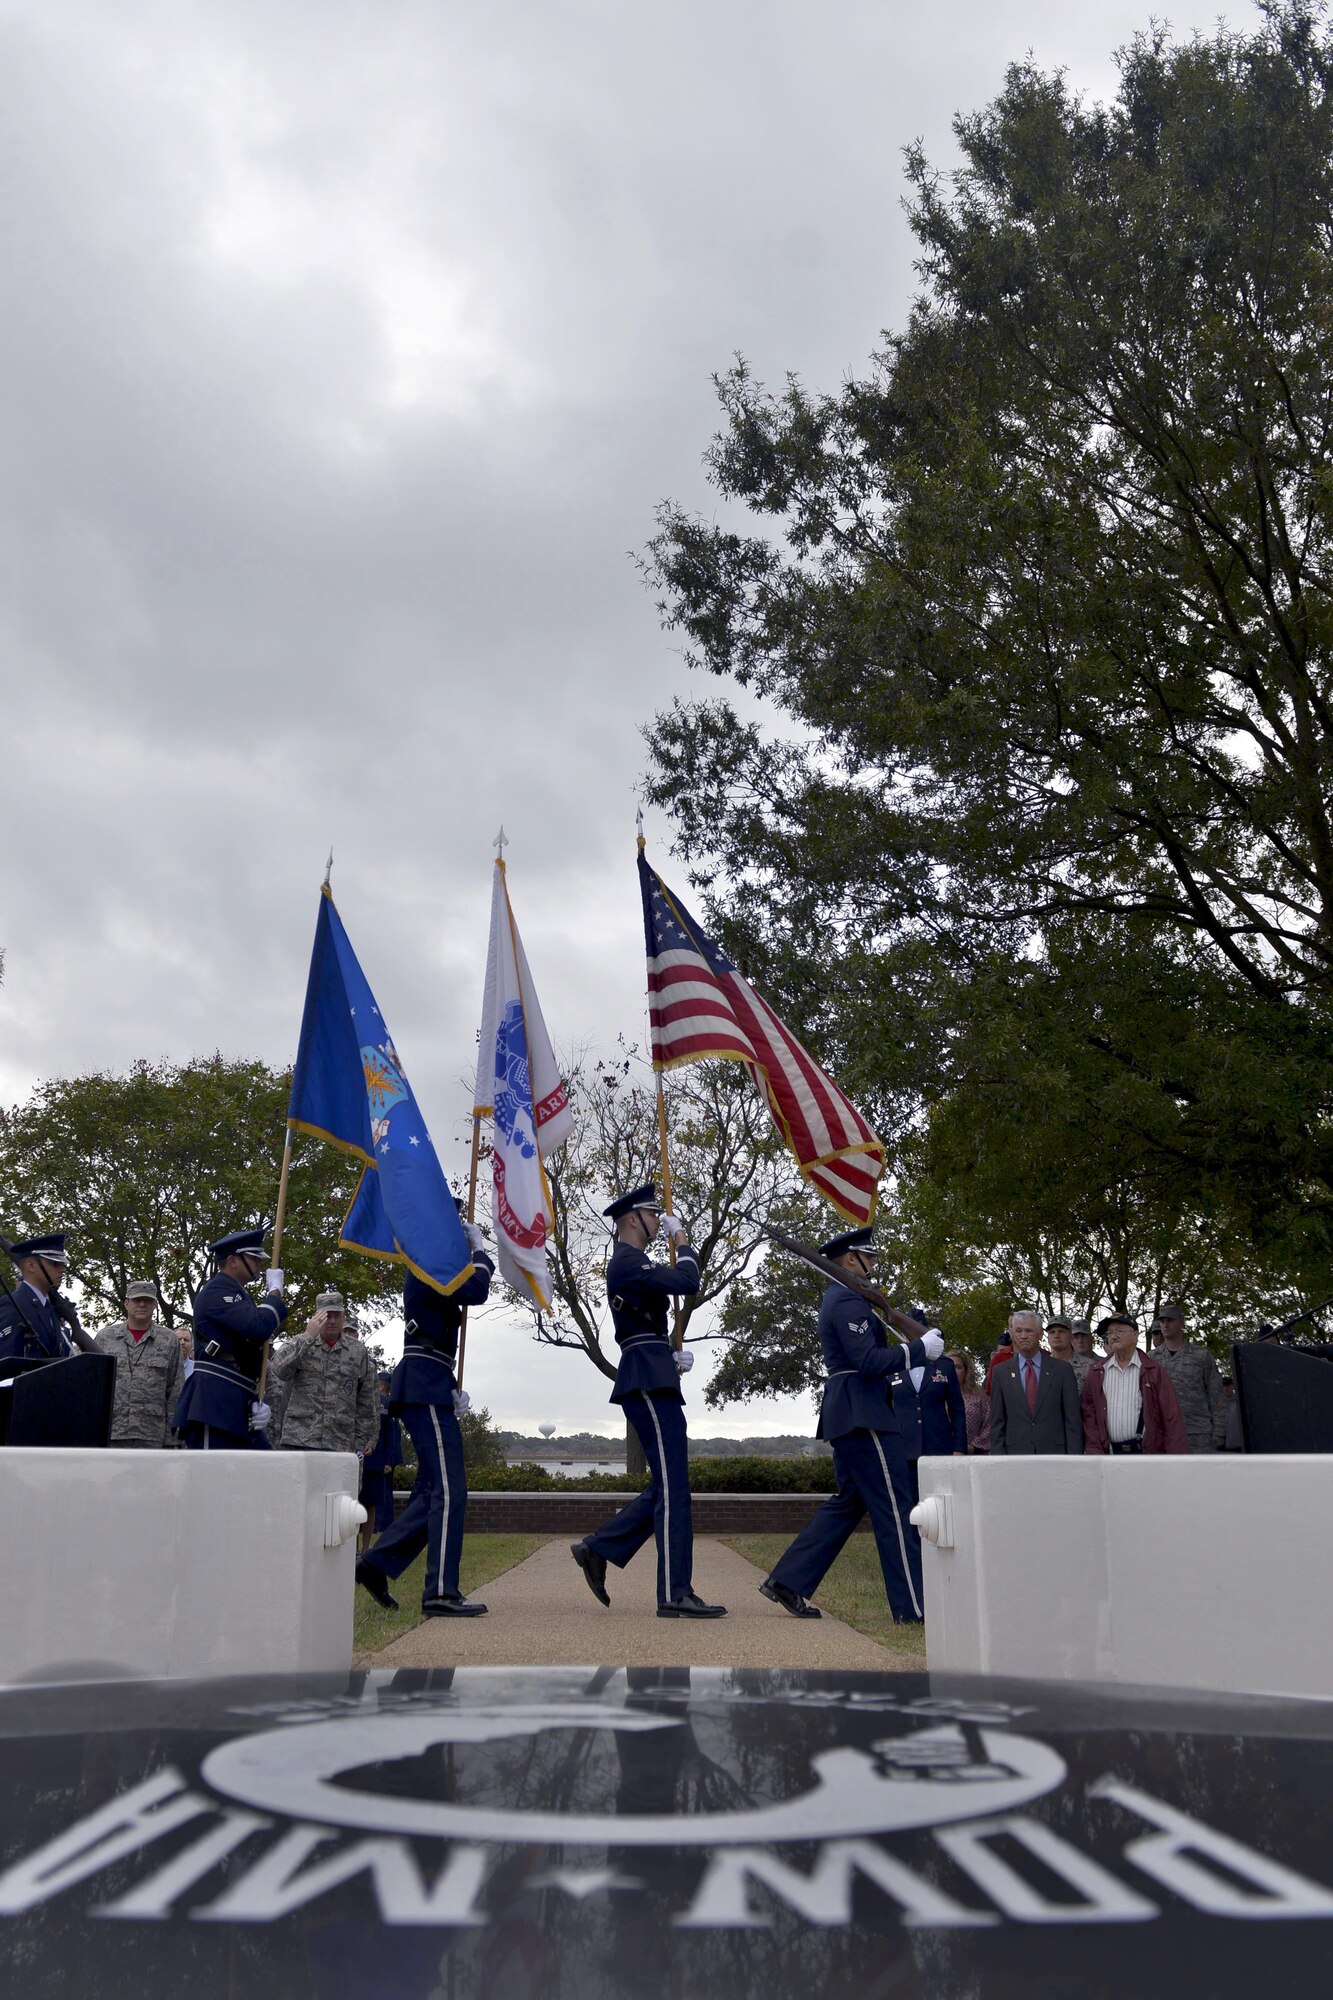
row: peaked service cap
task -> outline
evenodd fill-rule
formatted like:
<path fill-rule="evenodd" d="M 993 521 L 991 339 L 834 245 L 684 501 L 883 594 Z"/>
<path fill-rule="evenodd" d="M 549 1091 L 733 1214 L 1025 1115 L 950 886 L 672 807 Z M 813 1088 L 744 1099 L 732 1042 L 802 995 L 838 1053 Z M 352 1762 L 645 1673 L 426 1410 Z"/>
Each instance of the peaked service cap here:
<path fill-rule="evenodd" d="M 261 1260 L 265 1258 L 263 1227 L 235 1231 L 221 1238 L 210 1246 L 210 1255 L 219 1260 L 224 1260 L 234 1254 L 252 1256 Z"/>
<path fill-rule="evenodd" d="M 819 1255 L 829 1258 L 838 1258 L 854 1250 L 876 1256 L 872 1227 L 862 1227 L 847 1231 L 828 1240 L 820 1246 Z"/>
<path fill-rule="evenodd" d="M 650 1182 L 621 1195 L 614 1199 L 602 1212 L 606 1219 L 615 1221 L 636 1210 L 645 1209 L 657 1213 L 661 1212 L 654 1183 Z"/>
<path fill-rule="evenodd" d="M 40 1257 L 51 1263 L 68 1264 L 65 1233 L 53 1233 L 34 1237 L 9 1245 L 9 1254 L 16 1262 L 31 1256 Z"/>

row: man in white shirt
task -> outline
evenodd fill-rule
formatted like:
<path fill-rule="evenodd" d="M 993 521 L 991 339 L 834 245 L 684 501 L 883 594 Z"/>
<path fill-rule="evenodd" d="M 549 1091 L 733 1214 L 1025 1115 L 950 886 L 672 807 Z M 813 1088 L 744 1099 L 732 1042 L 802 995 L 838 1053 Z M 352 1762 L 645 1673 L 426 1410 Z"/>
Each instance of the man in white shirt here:
<path fill-rule="evenodd" d="M 1158 1360 L 1138 1348 L 1138 1324 L 1128 1314 L 1116 1314 L 1103 1321 L 1098 1330 L 1108 1350 L 1105 1361 L 1097 1361 L 1089 1372 L 1081 1398 L 1086 1450 L 1089 1454 L 1142 1455 L 1189 1452 L 1188 1440 L 1170 1375 Z"/>

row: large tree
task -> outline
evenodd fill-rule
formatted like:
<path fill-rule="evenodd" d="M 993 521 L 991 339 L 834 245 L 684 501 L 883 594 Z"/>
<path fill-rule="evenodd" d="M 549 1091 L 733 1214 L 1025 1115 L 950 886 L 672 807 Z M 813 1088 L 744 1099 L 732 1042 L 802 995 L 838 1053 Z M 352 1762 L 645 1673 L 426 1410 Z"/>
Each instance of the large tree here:
<path fill-rule="evenodd" d="M 1112 1101 L 1130 1163 L 1196 1219 L 1260 1245 L 1297 1288 L 1325 1285 L 1333 1258 L 1333 250 L 1333 47 L 1321 9 L 1273 3 L 1252 30 L 1177 43 L 1156 29 L 1123 53 L 1115 102 L 1089 106 L 1031 62 L 1013 68 L 996 103 L 956 123 L 963 165 L 945 177 L 916 150 L 907 159 L 923 286 L 904 329 L 839 393 L 764 392 L 741 362 L 719 383 L 726 423 L 708 459 L 716 487 L 757 517 L 753 532 L 667 508 L 650 559 L 667 621 L 685 633 L 696 664 L 743 687 L 746 699 L 679 706 L 655 725 L 653 792 L 674 814 L 695 874 L 731 883 L 723 929 L 918 1161 L 930 1111 L 961 1096 L 996 1121 L 1040 1111 L 1052 1090 Z M 1101 1168 L 1074 1130 L 1063 1162 L 1071 1187 Z"/>
<path fill-rule="evenodd" d="M 225 1230 L 252 1225 L 274 1211 L 291 1076 L 257 1061 L 228 1061 L 219 1056 L 180 1065 L 138 1063 L 126 1074 L 98 1073 L 46 1082 L 26 1102 L 0 1117 L 0 1184 L 6 1193 L 2 1225 L 10 1239 L 36 1231 L 68 1228 L 72 1275 L 95 1311 L 118 1316 L 128 1279 L 148 1277 L 157 1282 L 167 1325 L 191 1317 L 195 1293 L 210 1269 L 206 1246 Z M 388 1306 L 396 1289 L 395 1268 L 337 1249 L 339 1227 L 355 1188 L 360 1166 L 329 1146 L 297 1135 L 283 1248 L 289 1295 L 313 1308 L 314 1292 L 332 1282 L 352 1301 Z"/>

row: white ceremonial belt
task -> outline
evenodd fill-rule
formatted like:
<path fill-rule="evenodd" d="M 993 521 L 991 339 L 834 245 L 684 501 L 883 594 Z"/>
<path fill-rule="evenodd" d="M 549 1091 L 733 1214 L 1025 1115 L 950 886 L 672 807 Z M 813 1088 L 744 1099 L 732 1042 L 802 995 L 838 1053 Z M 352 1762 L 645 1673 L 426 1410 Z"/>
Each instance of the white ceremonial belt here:
<path fill-rule="evenodd" d="M 244 1375 L 238 1370 L 216 1362 L 197 1358 L 191 1374 L 212 1376 L 231 1385 L 242 1389 L 253 1396 L 256 1388 L 255 1380 Z"/>
<path fill-rule="evenodd" d="M 619 1344 L 623 1350 L 637 1345 L 653 1343 L 669 1345 L 668 1336 L 655 1334 L 643 1334 L 623 1339 Z"/>
<path fill-rule="evenodd" d="M 429 1359 L 439 1362 L 452 1369 L 456 1356 L 449 1355 L 438 1349 L 405 1345 L 402 1358 Z"/>
<path fill-rule="evenodd" d="M 859 1370 L 854 1368 L 844 1369 L 845 1370 L 834 1371 L 823 1379 L 826 1383 L 843 1376 L 856 1376 L 860 1374 Z"/>

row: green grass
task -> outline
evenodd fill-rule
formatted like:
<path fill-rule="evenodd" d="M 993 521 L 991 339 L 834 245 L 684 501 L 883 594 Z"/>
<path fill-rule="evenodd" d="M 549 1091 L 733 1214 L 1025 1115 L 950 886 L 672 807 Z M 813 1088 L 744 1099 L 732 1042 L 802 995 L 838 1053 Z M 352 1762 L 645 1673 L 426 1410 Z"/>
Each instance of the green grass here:
<path fill-rule="evenodd" d="M 353 1643 L 356 1654 L 376 1653 L 421 1623 L 421 1600 L 426 1557 L 424 1552 L 400 1577 L 389 1584 L 401 1607 L 393 1612 L 378 1605 L 362 1587 L 356 1588 Z M 477 1534 L 464 1536 L 460 1565 L 460 1589 L 466 1597 L 534 1553 L 549 1537 L 541 1535 L 507 1534 Z"/>
<path fill-rule="evenodd" d="M 874 1538 L 869 1534 L 853 1534 L 812 1599 L 823 1610 L 880 1643 L 925 1664 L 926 1652 L 924 1627 L 895 1624 L 888 1606 Z M 763 1535 L 726 1538 L 727 1545 L 768 1574 L 790 1543 L 790 1536 Z"/>

